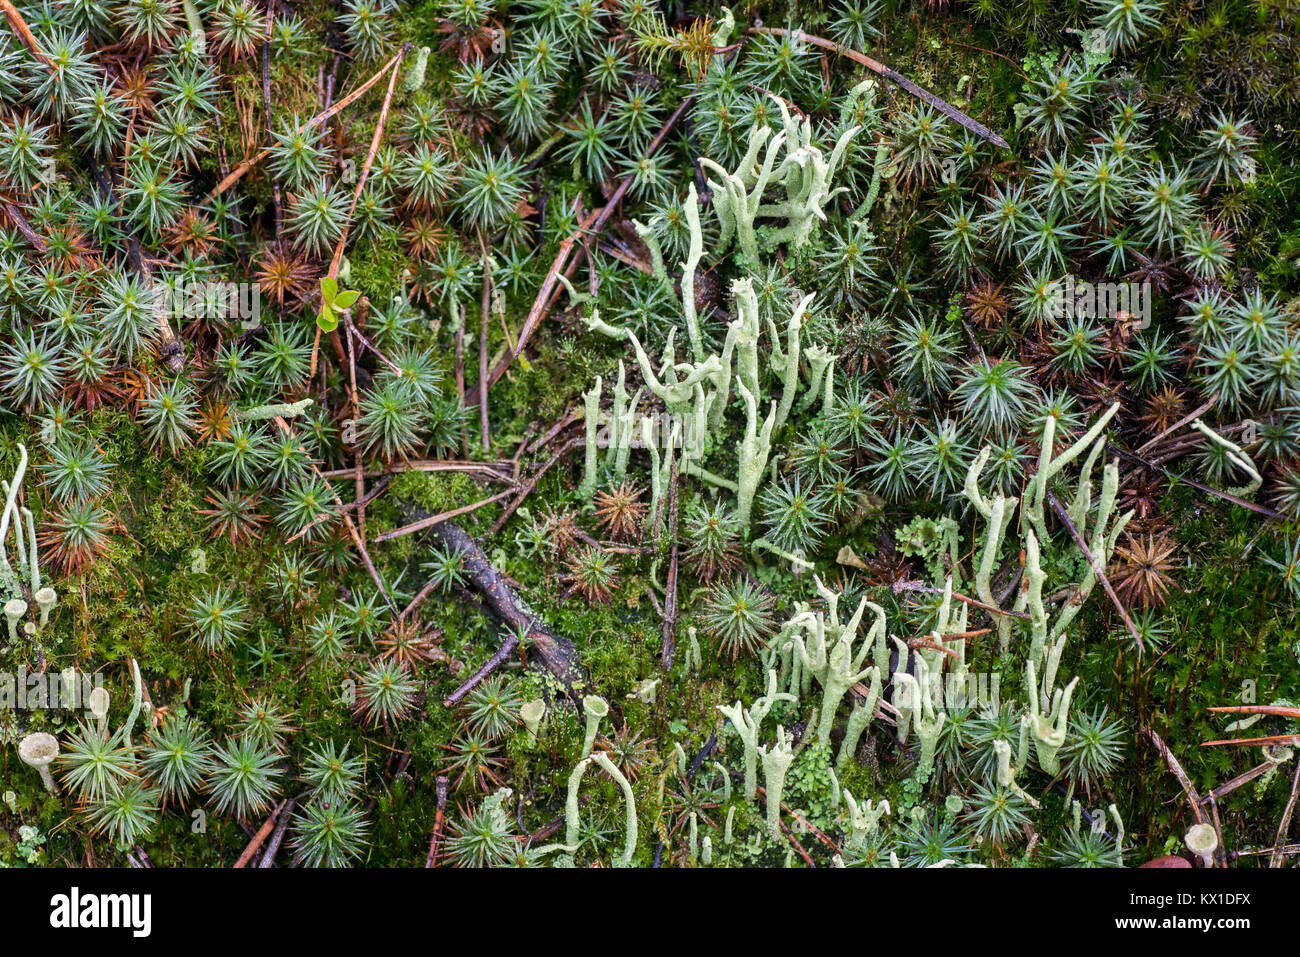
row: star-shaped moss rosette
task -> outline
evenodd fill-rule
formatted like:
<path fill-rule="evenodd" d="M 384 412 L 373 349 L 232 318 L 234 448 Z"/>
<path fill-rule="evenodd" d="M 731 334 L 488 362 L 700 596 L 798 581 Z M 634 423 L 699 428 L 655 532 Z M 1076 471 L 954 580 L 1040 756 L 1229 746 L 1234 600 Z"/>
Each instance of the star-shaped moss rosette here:
<path fill-rule="evenodd" d="M 332 277 L 326 276 L 321 279 L 322 304 L 316 318 L 318 328 L 323 332 L 332 332 L 337 328 L 339 320 L 336 311 L 350 308 L 359 298 L 360 293 L 355 290 L 339 289 L 337 281 Z"/>

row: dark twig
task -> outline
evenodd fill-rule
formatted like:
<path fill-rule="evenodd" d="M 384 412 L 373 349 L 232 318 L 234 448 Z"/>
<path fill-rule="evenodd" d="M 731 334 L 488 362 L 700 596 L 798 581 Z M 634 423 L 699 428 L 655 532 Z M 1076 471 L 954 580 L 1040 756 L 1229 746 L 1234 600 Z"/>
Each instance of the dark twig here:
<path fill-rule="evenodd" d="M 753 34 L 767 34 L 801 39 L 850 59 L 896 84 L 913 96 L 917 97 L 963 127 L 999 147 L 1009 149 L 1009 144 L 999 135 L 932 93 L 922 88 L 894 70 L 868 56 L 820 37 L 801 31 L 767 27 L 749 27 L 747 32 Z"/>
<path fill-rule="evenodd" d="M 782 801 L 781 809 L 799 824 L 804 827 L 821 841 L 834 853 L 838 854 L 841 850 L 837 844 L 814 825 L 796 811 L 790 808 Z M 756 792 L 766 800 L 767 793 L 764 787 L 758 786 Z M 815 866 L 805 852 L 802 853 L 810 866 Z"/>
<path fill-rule="evenodd" d="M 549 460 L 520 487 L 518 496 L 506 507 L 489 531 L 489 535 L 496 534 L 505 524 L 536 486 L 539 480 L 565 455 L 581 442 L 577 439 L 571 439 L 563 444 Z"/>
<path fill-rule="evenodd" d="M 1167 766 L 1179 782 L 1187 798 L 1194 816 L 1198 824 L 1204 824 L 1208 822 L 1202 807 L 1203 803 L 1194 785 L 1175 756 L 1158 734 L 1149 726 L 1144 725 L 1142 729 L 1163 758 Z"/>
<path fill-rule="evenodd" d="M 1066 510 L 1053 493 L 1048 492 L 1047 496 L 1051 505 L 1067 528 L 1076 544 L 1081 550 L 1093 569 L 1104 590 L 1118 611 L 1126 627 L 1136 643 L 1140 654 L 1146 651 L 1140 634 L 1110 583 L 1101 564 L 1092 553 L 1082 536 L 1070 518 Z"/>
<path fill-rule="evenodd" d="M 245 868 L 271 832 L 279 817 L 286 806 L 287 801 L 280 801 L 272 811 L 260 828 L 254 833 L 250 842 L 232 867 L 236 868 Z"/>
<path fill-rule="evenodd" d="M 549 445 L 558 435 L 570 426 L 583 419 L 583 412 L 575 411 L 564 416 L 542 435 L 526 446 L 525 453 L 531 455 Z"/>
<path fill-rule="evenodd" d="M 153 863 L 142 846 L 137 844 L 127 855 L 128 860 L 133 868 L 137 868 L 146 869 L 154 867 Z"/>
<path fill-rule="evenodd" d="M 519 644 L 519 635 L 515 632 L 509 631 L 493 655 L 465 682 L 443 701 L 444 706 L 450 708 L 457 704 L 512 654 Z"/>
<path fill-rule="evenodd" d="M 556 633 L 532 611 L 493 565 L 473 538 L 452 522 L 445 521 L 428 529 L 430 535 L 462 557 L 465 580 L 482 595 L 490 611 L 505 623 L 510 632 L 560 680 L 570 694 L 576 697 L 576 688 L 584 679 L 580 659 L 572 642 Z"/>
<path fill-rule="evenodd" d="M 1028 613 L 1011 610 L 1006 610 L 954 591 L 951 597 L 971 606 L 976 607 L 994 614 L 1010 616 L 1014 618 L 1029 619 Z M 917 581 L 901 581 L 892 583 L 891 587 L 895 594 L 902 592 L 917 592 L 939 594 L 944 593 L 944 589 L 926 585 Z"/>
<path fill-rule="evenodd" d="M 45 240 L 30 224 L 19 208 L 8 202 L 1 202 L 0 206 L 13 224 L 38 253 L 45 254 L 48 248 Z"/>
<path fill-rule="evenodd" d="M 374 565 L 363 537 L 359 532 L 356 525 L 347 513 L 341 511 L 340 516 L 348 533 L 359 552 L 365 568 L 392 612 L 397 613 L 396 606 L 383 581 Z M 311 466 L 315 475 L 323 481 L 341 510 L 345 504 L 333 486 L 313 462 Z M 272 420 L 284 435 L 291 436 L 295 434 L 285 419 L 279 415 Z"/>
<path fill-rule="evenodd" d="M 1146 442 L 1136 450 L 1138 454 L 1142 454 L 1156 447 L 1164 437 L 1176 432 L 1197 419 L 1214 407 L 1217 400 L 1217 396 L 1208 400 L 1196 409 Z"/>
<path fill-rule="evenodd" d="M 1247 509 L 1272 520 L 1283 520 L 1284 516 L 1279 512 L 1266 506 L 1251 502 L 1225 491 L 1172 472 L 1161 464 L 1150 462 L 1139 456 L 1121 449 L 1108 445 L 1108 451 L 1127 461 L 1151 471 L 1158 471 L 1174 482 L 1184 484 L 1192 488 L 1215 496 L 1233 504 Z"/>
<path fill-rule="evenodd" d="M 513 494 L 515 490 L 510 488 L 482 500 L 428 517 L 401 527 L 383 533 L 376 537 L 376 543 L 383 542 L 427 529 L 456 517 L 473 511 Z"/>
<path fill-rule="evenodd" d="M 274 866 L 275 859 L 291 820 L 291 814 L 297 799 L 290 798 L 280 816 L 273 833 L 258 861 L 257 868 L 270 868 Z"/>
<path fill-rule="evenodd" d="M 1280 854 L 1286 856 L 1300 854 L 1300 843 L 1277 847 L 1246 849 L 1228 852 L 1227 856 L 1229 860 L 1245 857 Z"/>
<path fill-rule="evenodd" d="M 184 348 L 173 331 L 163 310 L 153 310 L 153 316 L 159 332 L 160 346 L 159 354 L 165 366 L 175 375 L 180 373 L 184 368 L 185 354 Z M 128 238 L 126 256 L 128 265 L 143 279 L 151 281 L 152 267 L 142 251 L 138 239 L 133 236 Z"/>
<path fill-rule="evenodd" d="M 449 781 L 446 776 L 439 775 L 435 781 L 436 810 L 434 827 L 426 860 L 425 867 L 430 868 L 434 867 L 439 854 L 445 823 L 445 811 L 448 793 Z"/>
<path fill-rule="evenodd" d="M 523 840 L 526 847 L 532 847 L 540 841 L 544 840 L 556 834 L 564 825 L 566 821 L 566 813 L 561 813 L 537 830 L 525 836 Z M 580 808 L 586 806 L 590 799 L 588 795 L 580 795 L 578 800 Z"/>
<path fill-rule="evenodd" d="M 1274 762 L 1266 761 L 1247 771 L 1212 789 L 1202 800 L 1203 804 L 1222 797 L 1230 793 L 1261 776 L 1270 769 L 1277 766 Z"/>
<path fill-rule="evenodd" d="M 1270 857 L 1269 868 L 1278 868 L 1282 866 L 1285 857 L 1283 853 L 1284 843 L 1292 820 L 1300 790 L 1300 761 L 1297 761 L 1297 766 L 1294 774 L 1289 798 L 1279 825 L 1273 851 Z"/>
<path fill-rule="evenodd" d="M 420 460 L 396 461 L 377 471 L 368 471 L 364 473 L 365 478 L 370 479 L 393 475 L 409 471 L 440 472 L 456 472 L 479 475 L 494 481 L 512 483 L 512 479 L 498 468 L 494 468 L 492 463 L 446 460 Z M 355 471 L 353 467 L 326 471 L 321 474 L 326 478 L 352 477 Z"/>

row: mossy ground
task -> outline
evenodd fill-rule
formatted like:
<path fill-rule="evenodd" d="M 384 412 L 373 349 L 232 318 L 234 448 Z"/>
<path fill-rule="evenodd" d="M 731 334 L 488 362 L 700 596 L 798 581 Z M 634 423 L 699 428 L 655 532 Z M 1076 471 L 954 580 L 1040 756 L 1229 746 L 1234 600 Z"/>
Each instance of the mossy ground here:
<path fill-rule="evenodd" d="M 92 668 L 104 676 L 118 712 L 130 698 L 129 658 L 139 661 L 154 708 L 186 709 L 212 728 L 229 727 L 246 696 L 265 693 L 292 705 L 297 735 L 346 743 L 365 756 L 373 826 L 369 865 L 422 866 L 435 818 L 433 783 L 459 727 L 459 716 L 439 703 L 459 682 L 444 664 L 424 668 L 422 712 L 395 736 L 376 735 L 357 724 L 343 698 L 347 670 L 305 669 L 305 621 L 368 580 L 356 566 L 318 569 L 313 585 L 297 596 L 280 592 L 271 571 L 295 550 L 269 529 L 262 545 L 237 551 L 209 538 L 198 514 L 207 487 L 202 451 L 173 457 L 151 453 L 127 414 L 104 408 L 89 418 L 90 430 L 115 468 L 112 505 L 121 522 L 109 552 L 91 570 L 61 582 L 61 601 L 42 643 L 50 668 Z M 1222 735 L 1206 708 L 1246 699 L 1300 701 L 1300 630 L 1277 576 L 1243 554 L 1279 554 L 1283 536 L 1256 515 L 1182 486 L 1164 503 L 1186 560 L 1162 617 L 1172 627 L 1166 645 L 1140 658 L 1132 650 L 1107 602 L 1094 600 L 1083 622 L 1077 662 L 1082 702 L 1107 705 L 1123 716 L 1129 731 L 1126 758 L 1111 791 L 1142 853 L 1160 854 L 1179 830 L 1178 784 L 1136 732 L 1144 723 L 1159 729 L 1202 794 L 1258 762 L 1257 750 L 1200 748 L 1197 743 Z M 716 705 L 761 694 L 758 673 L 707 653 L 701 674 L 659 671 L 661 625 L 647 594 L 662 587 L 664 555 L 622 561 L 620 586 L 606 605 L 567 597 L 552 568 L 534 560 L 514 539 L 517 522 L 482 545 L 553 630 L 573 640 L 597 691 L 613 704 L 606 726 L 632 728 L 653 740 L 657 757 L 644 774 L 658 786 L 638 789 L 643 838 L 636 863 L 650 862 L 655 834 L 682 827 L 664 795 L 675 786 L 673 745 L 691 757 L 716 733 L 738 767 L 736 739 L 725 735 Z M 890 22 L 877 52 L 883 60 L 978 118 L 1002 126 L 1023 82 L 1019 66 L 994 53 L 1001 40 L 991 28 L 963 19 L 911 15 Z M 491 395 L 493 458 L 509 456 L 532 424 L 543 429 L 576 406 L 592 377 L 613 374 L 619 350 L 580 333 L 574 319 L 557 312 Z M 1242 246 L 1259 273 L 1294 282 L 1300 243 L 1300 172 L 1290 146 L 1279 144 L 1263 153 L 1251 204 L 1257 233 L 1282 235 L 1282 249 Z M 517 734 L 507 742 L 513 785 L 526 790 L 525 826 L 536 829 L 562 811 L 565 784 L 582 740 L 582 719 L 561 709 L 534 750 Z M 50 864 L 120 863 L 116 853 L 65 823 L 67 807 L 47 796 L 10 747 L 2 748 L 0 771 L 22 817 L 48 835 L 41 860 Z M 245 832 L 231 820 L 209 812 L 203 832 L 188 808 L 166 812 L 144 847 L 157 862 L 193 866 L 229 864 L 248 841 Z M 229 657 L 213 661 L 189 642 L 181 616 L 199 594 L 219 580 L 236 584 L 258 623 Z M 464 475 L 410 473 L 398 476 L 366 512 L 370 536 L 403 523 L 403 502 L 437 513 L 493 492 Z M 1270 844 L 1290 783 L 1278 775 L 1234 792 L 1219 808 L 1228 847 Z M 442 648 L 470 674 L 492 653 L 500 637 L 496 624 L 466 602 L 441 595 L 427 606 L 427 617 L 446 635 Z M 809 747 L 792 768 L 786 801 L 814 825 L 829 827 L 826 754 Z M 400 603 L 423 586 L 428 544 L 413 535 L 372 550 L 378 570 Z M 401 284 L 401 256 L 391 242 L 361 245 L 350 253 L 352 283 L 377 302 Z M 882 737 L 876 767 L 859 766 L 840 779 L 841 787 L 888 797 L 900 811 L 915 801 L 898 769 L 906 760 Z M 532 513 L 575 505 L 576 458 L 547 474 L 525 504 Z M 621 797 L 611 781 L 590 781 L 583 815 L 595 830 L 621 830 Z M 880 532 L 905 522 L 903 516 L 870 516 L 832 542 L 870 555 Z M 402 18 L 398 38 L 437 45 L 430 0 Z M 15 416 L 0 421 L 0 473 L 10 474 L 17 463 L 15 443 L 34 440 Z M 0 862 L 20 864 L 15 816 L 0 808 Z M 66 728 L 72 715 L 34 712 L 16 715 L 26 730 Z M 459 519 L 470 535 L 484 535 L 502 511 L 492 504 Z M 772 567 L 786 601 L 811 597 L 811 582 Z M 312 99 L 294 76 L 272 68 L 278 97 Z M 631 697 L 641 679 L 662 677 L 654 705 Z M 517 329 L 531 297 L 510 296 L 505 325 Z M 732 849 L 736 861 L 772 864 L 774 851 Z M 527 692 L 541 692 L 543 679 L 509 662 Z M 499 324 L 489 329 L 489 355 L 501 355 L 507 344 Z M 244 97 L 252 114 L 260 112 L 260 92 L 250 73 Z M 439 352 L 451 355 L 450 331 L 433 315 Z M 736 796 L 732 800 L 740 827 L 759 813 Z M 428 65 L 436 84 L 449 69 L 448 58 L 435 54 Z M 1066 816 L 1059 794 L 1042 795 L 1049 815 Z M 794 12 L 810 30 L 818 27 L 819 7 Z M 1028 36 L 1026 48 L 1052 54 L 1054 43 Z M 222 112 L 228 132 L 240 125 L 233 103 Z M 728 808 L 713 807 L 703 815 L 719 828 Z M 0 654 L 0 667 L 15 669 L 23 656 Z M 466 452 L 482 458 L 472 423 Z M 554 255 L 554 237 L 536 255 L 545 263 Z M 574 184 L 550 183 L 556 194 L 573 195 Z M 826 850 L 810 839 L 803 844 L 820 861 Z M 678 622 L 679 645 L 690 619 Z"/>

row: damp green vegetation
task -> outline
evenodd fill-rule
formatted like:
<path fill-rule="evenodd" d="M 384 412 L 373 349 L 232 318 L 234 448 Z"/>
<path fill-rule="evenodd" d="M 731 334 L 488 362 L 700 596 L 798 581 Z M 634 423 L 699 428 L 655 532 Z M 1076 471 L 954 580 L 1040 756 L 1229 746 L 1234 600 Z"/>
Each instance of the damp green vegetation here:
<path fill-rule="evenodd" d="M 0 860 L 5 866 L 245 866 L 1128 867 L 1174 855 L 1190 866 L 1293 866 L 1300 710 L 1300 72 L 1300 6 L 1292 0 L 949 0 L 795 0 L 732 5 L 570 0 L 46 1 L 19 3 L 0 42 Z M 877 61 L 929 95 L 877 73 Z"/>

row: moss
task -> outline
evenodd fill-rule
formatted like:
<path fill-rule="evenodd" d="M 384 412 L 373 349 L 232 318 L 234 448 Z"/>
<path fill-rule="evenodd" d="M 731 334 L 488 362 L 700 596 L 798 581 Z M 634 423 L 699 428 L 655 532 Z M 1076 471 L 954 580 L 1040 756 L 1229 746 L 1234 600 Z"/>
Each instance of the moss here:
<path fill-rule="evenodd" d="M 349 255 L 350 268 L 349 285 L 364 293 L 373 305 L 386 305 L 393 296 L 399 293 L 407 266 L 407 260 L 394 232 L 387 232 L 381 240 L 358 243 Z"/>

